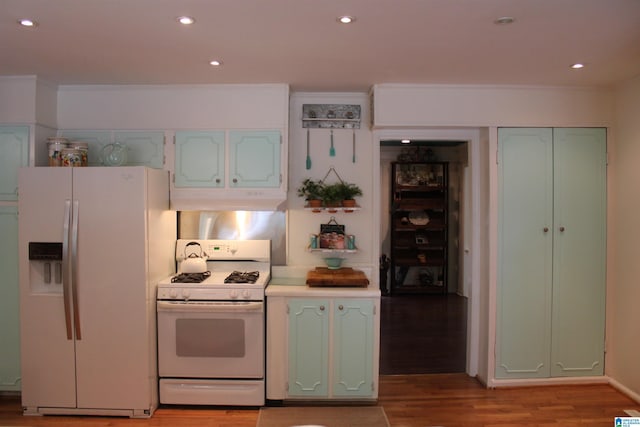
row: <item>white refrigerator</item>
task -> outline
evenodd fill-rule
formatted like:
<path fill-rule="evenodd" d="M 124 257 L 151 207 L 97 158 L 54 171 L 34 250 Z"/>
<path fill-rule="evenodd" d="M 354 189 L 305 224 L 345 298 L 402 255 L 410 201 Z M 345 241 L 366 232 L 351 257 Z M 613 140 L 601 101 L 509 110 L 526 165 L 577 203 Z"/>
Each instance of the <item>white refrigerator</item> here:
<path fill-rule="evenodd" d="M 175 273 L 176 213 L 169 210 L 169 177 L 167 171 L 138 167 L 32 167 L 19 170 L 19 262 L 22 384 L 22 403 L 25 415 L 55 414 L 108 415 L 148 418 L 158 406 L 155 297 L 157 281 Z"/>

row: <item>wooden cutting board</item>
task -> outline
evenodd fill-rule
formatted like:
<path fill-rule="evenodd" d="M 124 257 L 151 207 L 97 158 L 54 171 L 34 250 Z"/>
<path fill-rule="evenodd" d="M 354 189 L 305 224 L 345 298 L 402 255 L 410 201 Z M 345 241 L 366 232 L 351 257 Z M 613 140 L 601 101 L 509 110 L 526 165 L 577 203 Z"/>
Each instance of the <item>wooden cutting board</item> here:
<path fill-rule="evenodd" d="M 312 270 L 307 273 L 307 277 L 306 284 L 311 287 L 364 287 L 368 286 L 369 282 L 364 272 L 349 267 L 345 267 L 337 269 L 330 269 L 326 267 L 316 267 L 315 270 Z"/>

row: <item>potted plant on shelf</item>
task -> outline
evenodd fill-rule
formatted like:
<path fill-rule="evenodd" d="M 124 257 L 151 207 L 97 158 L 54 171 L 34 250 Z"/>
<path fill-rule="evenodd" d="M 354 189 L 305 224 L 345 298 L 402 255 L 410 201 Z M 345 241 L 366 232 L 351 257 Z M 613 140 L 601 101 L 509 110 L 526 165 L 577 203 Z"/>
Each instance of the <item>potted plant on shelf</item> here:
<path fill-rule="evenodd" d="M 304 198 L 307 202 L 308 206 L 312 208 L 319 208 L 322 206 L 322 202 L 324 193 L 324 189 L 325 185 L 319 180 L 314 180 L 310 178 L 306 178 L 297 190 L 297 195 Z M 314 209 L 314 211 L 319 211 L 319 209 Z"/>
<path fill-rule="evenodd" d="M 343 198 L 342 188 L 342 184 L 340 181 L 339 183 L 329 184 L 325 184 L 323 188 L 322 194 L 322 198 L 324 206 L 328 208 L 328 212 L 337 212 L 336 208 L 341 206 L 341 202 Z"/>
<path fill-rule="evenodd" d="M 351 208 L 356 206 L 355 197 L 362 196 L 362 190 L 356 184 L 344 182 L 338 184 L 338 190 L 341 195 L 341 202 L 343 207 L 351 207 Z M 347 209 L 346 212 L 351 212 L 352 210 Z"/>

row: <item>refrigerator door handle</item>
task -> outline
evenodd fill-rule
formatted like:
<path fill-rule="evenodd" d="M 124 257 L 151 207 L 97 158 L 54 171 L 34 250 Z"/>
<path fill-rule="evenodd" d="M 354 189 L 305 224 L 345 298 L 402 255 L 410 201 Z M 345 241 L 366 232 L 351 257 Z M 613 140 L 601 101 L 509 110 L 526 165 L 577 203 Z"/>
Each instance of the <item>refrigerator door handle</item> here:
<path fill-rule="evenodd" d="M 71 281 L 73 305 L 75 333 L 76 340 L 82 340 L 81 331 L 78 298 L 78 225 L 79 205 L 77 199 L 73 203 L 72 227 L 71 234 L 71 245 L 72 267 L 72 281 Z"/>
<path fill-rule="evenodd" d="M 65 315 L 65 320 L 67 339 L 72 341 L 73 335 L 71 321 L 71 312 L 70 297 L 71 295 L 69 271 L 69 232 L 71 217 L 71 200 L 65 200 L 65 207 L 63 225 L 63 260 L 62 279 L 63 299 Z"/>

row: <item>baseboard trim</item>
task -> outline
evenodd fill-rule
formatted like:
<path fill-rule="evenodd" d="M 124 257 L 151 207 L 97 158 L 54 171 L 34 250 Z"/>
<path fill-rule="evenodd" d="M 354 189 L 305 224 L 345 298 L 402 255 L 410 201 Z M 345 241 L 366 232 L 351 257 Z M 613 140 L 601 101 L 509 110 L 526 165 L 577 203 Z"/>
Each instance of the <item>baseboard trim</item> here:
<path fill-rule="evenodd" d="M 635 392 L 622 384 L 618 381 L 610 377 L 607 377 L 609 381 L 609 384 L 617 390 L 624 394 L 628 397 L 633 400 L 638 404 L 640 404 L 640 394 Z"/>
<path fill-rule="evenodd" d="M 562 385 L 600 384 L 607 384 L 611 382 L 607 376 L 588 376 L 586 377 L 560 377 L 546 378 L 524 379 L 493 379 L 489 385 L 490 388 L 512 387 L 535 386 Z"/>

